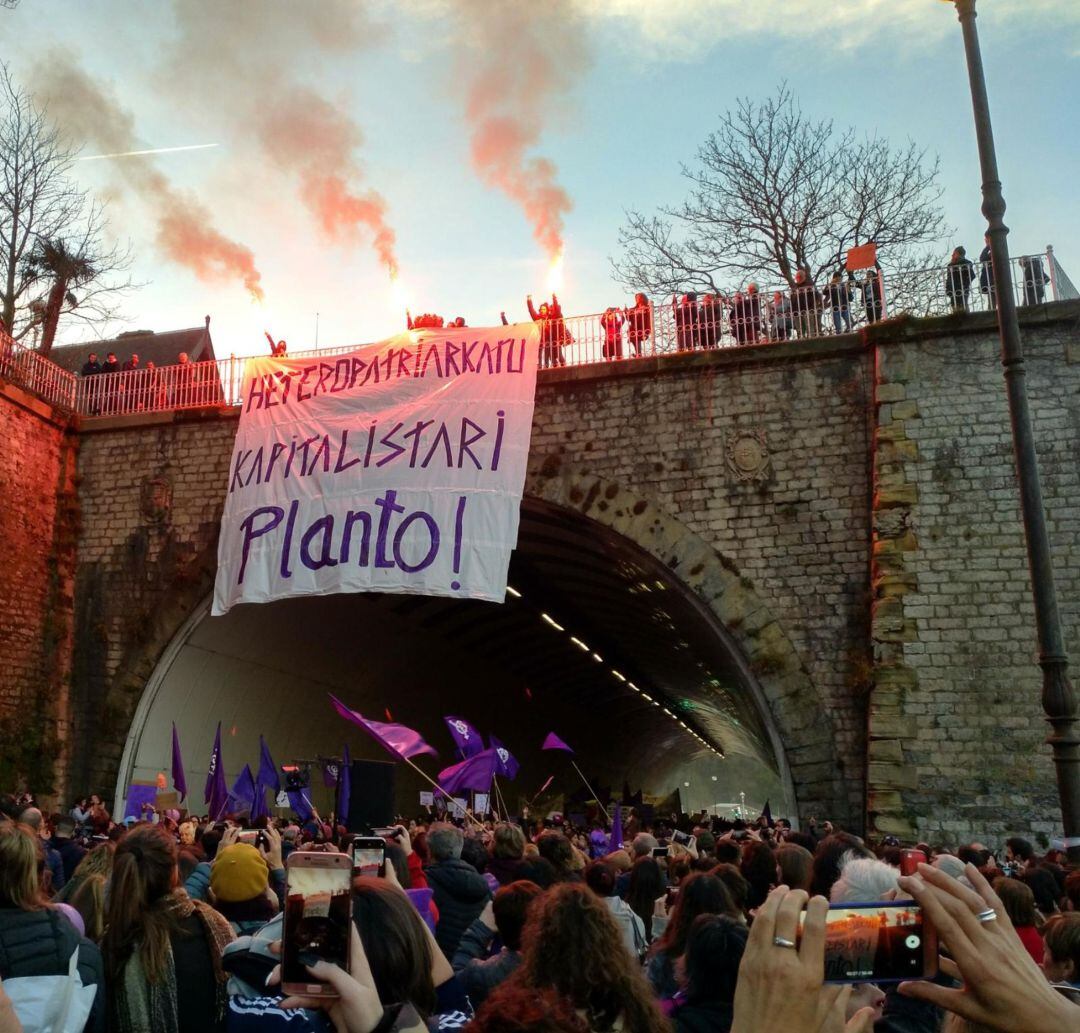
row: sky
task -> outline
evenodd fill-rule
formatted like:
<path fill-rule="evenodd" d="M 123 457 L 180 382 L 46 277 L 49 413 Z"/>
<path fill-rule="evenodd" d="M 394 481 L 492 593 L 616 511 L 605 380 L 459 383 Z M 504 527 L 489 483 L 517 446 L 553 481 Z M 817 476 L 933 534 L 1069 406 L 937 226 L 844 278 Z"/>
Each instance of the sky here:
<path fill-rule="evenodd" d="M 218 356 L 265 352 L 265 329 L 293 350 L 327 347 L 377 340 L 404 328 L 404 305 L 481 325 L 525 318 L 524 295 L 546 293 L 553 234 L 565 248 L 560 297 L 568 314 L 598 311 L 630 300 L 609 267 L 626 208 L 653 211 L 686 195 L 680 167 L 738 98 L 764 99 L 785 81 L 809 115 L 902 143 L 910 138 L 940 157 L 944 210 L 956 237 L 942 244 L 943 264 L 952 244 L 981 247 L 980 180 L 960 31 L 951 3 L 931 0 L 213 0 L 22 0 L 13 11 L 0 6 L 0 47 L 17 79 L 40 93 L 73 136 L 86 135 L 82 156 L 102 154 L 102 141 L 120 139 L 128 150 L 216 145 L 150 156 L 77 162 L 78 182 L 108 203 L 110 233 L 131 247 L 134 289 L 121 302 L 124 319 L 102 330 L 165 330 L 199 325 L 208 314 Z M 1076 184 L 1080 153 L 1080 4 L 1075 0 L 979 0 L 979 22 L 1014 254 L 1040 251 L 1051 242 L 1065 271 L 1080 284 L 1080 210 Z M 233 265 L 198 268 L 206 241 L 191 226 L 217 233 L 212 242 Z M 85 327 L 61 327 L 62 343 L 88 339 Z M 562 214 L 561 234 L 543 219 L 536 206 Z M 400 271 L 393 283 L 386 270 L 388 248 Z M 253 274 L 264 300 L 250 296 Z"/>

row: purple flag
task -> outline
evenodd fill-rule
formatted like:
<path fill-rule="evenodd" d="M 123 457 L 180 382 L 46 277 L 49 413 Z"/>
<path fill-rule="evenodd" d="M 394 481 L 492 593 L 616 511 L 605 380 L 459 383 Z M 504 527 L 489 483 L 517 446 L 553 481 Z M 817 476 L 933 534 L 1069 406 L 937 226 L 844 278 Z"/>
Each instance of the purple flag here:
<path fill-rule="evenodd" d="M 302 823 L 307 822 L 312 816 L 311 804 L 306 790 L 287 791 L 288 799 L 293 810 L 297 815 Z"/>
<path fill-rule="evenodd" d="M 440 772 L 437 779 L 442 789 L 451 795 L 470 789 L 480 792 L 489 792 L 498 762 L 498 757 L 494 749 L 487 749 L 467 759 Z"/>
<path fill-rule="evenodd" d="M 519 770 L 519 763 L 495 736 L 489 736 L 489 747 L 494 750 L 497 759 L 496 774 L 511 780 L 515 778 Z"/>
<path fill-rule="evenodd" d="M 269 812 L 266 803 L 266 788 L 261 782 L 257 782 L 255 786 L 254 800 L 253 800 L 250 811 L 250 818 L 253 825 L 258 819 L 269 817 Z"/>
<path fill-rule="evenodd" d="M 547 735 L 541 747 L 544 750 L 559 750 L 574 754 L 573 749 L 568 745 L 553 732 Z"/>
<path fill-rule="evenodd" d="M 229 794 L 229 804 L 236 805 L 231 808 L 238 812 L 251 809 L 254 804 L 256 793 L 255 781 L 249 765 L 245 764 L 237 778 Z"/>
<path fill-rule="evenodd" d="M 612 817 L 612 829 L 610 835 L 608 847 L 609 852 L 622 849 L 624 845 L 624 836 L 621 813 L 621 805 L 617 802 L 614 806 Z"/>
<path fill-rule="evenodd" d="M 275 792 L 279 792 L 281 787 L 279 774 L 264 738 L 260 734 L 260 761 L 256 781 L 260 786 L 272 788 Z"/>
<path fill-rule="evenodd" d="M 216 734 L 209 764 L 204 794 L 204 803 L 209 804 L 209 814 L 212 820 L 217 821 L 224 814 L 228 804 L 228 791 L 226 785 L 221 753 L 221 722 L 217 726 Z"/>
<path fill-rule="evenodd" d="M 339 784 L 340 776 L 339 772 L 340 770 L 338 762 L 330 760 L 322 761 L 321 768 L 323 785 L 327 788 L 336 789 Z"/>
<path fill-rule="evenodd" d="M 187 792 L 186 780 L 177 729 L 173 721 L 172 726 L 172 756 L 171 769 L 173 785 L 182 800 L 186 798 Z"/>
<path fill-rule="evenodd" d="M 340 716 L 362 728 L 392 754 L 397 758 L 409 758 L 425 753 L 437 756 L 437 751 L 426 743 L 418 732 L 400 724 L 376 721 L 365 718 L 348 707 L 333 695 L 329 694 L 332 704 Z"/>
<path fill-rule="evenodd" d="M 452 716 L 445 716 L 444 719 L 461 757 L 466 759 L 484 750 L 484 745 L 481 737 L 475 728 L 468 722 L 461 718 Z"/>
<path fill-rule="evenodd" d="M 351 792 L 351 759 L 348 746 L 346 743 L 343 748 L 343 757 L 337 782 L 336 811 L 337 824 L 347 824 L 349 812 Z"/>

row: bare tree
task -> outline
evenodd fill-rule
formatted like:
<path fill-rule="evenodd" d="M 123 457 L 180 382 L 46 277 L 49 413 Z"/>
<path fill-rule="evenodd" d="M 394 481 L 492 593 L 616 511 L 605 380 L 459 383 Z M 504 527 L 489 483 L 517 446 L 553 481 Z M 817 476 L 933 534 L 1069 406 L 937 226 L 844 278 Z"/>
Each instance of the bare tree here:
<path fill-rule="evenodd" d="M 70 174 L 76 153 L 29 93 L 15 82 L 6 66 L 0 64 L 0 325 L 17 340 L 33 335 L 45 353 L 52 346 L 60 315 L 88 323 L 99 323 L 114 318 L 116 295 L 132 285 L 122 274 L 128 265 L 127 251 L 104 243 L 104 208 L 71 181 Z"/>
<path fill-rule="evenodd" d="M 926 261 L 925 247 L 944 238 L 946 229 L 940 207 L 939 162 L 910 141 L 900 149 L 877 137 L 861 137 L 855 129 L 837 130 L 831 121 L 814 121 L 804 114 L 786 85 L 779 86 L 776 95 L 759 104 L 745 98 L 720 118 L 720 125 L 699 148 L 696 163 L 681 170 L 692 186 L 684 203 L 650 215 L 631 210 L 618 238 L 623 254 L 612 262 L 616 278 L 630 289 L 666 293 L 692 288 L 718 292 L 754 277 L 793 285 L 797 269 L 808 269 L 816 281 L 823 272 L 841 266 L 850 247 L 873 241 L 891 266 Z"/>

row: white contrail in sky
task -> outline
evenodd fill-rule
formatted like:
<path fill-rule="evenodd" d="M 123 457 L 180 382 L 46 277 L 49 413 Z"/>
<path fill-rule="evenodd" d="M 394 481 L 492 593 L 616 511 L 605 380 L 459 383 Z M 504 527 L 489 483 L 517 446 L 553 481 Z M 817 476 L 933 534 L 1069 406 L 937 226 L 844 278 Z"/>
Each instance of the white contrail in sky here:
<path fill-rule="evenodd" d="M 189 145 L 152 149 L 131 151 L 78 157 L 79 161 L 97 160 L 128 157 L 133 156 L 143 156 L 185 151 L 215 148 L 220 145 L 216 143 L 206 143 L 208 144 Z"/>

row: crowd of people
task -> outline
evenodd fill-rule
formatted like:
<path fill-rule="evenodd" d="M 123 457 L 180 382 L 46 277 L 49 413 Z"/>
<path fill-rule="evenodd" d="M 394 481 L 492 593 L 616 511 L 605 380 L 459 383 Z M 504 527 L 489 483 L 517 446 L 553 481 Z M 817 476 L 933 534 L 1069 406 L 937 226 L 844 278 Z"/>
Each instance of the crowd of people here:
<path fill-rule="evenodd" d="M 108 351 L 104 362 L 99 361 L 99 353 L 91 352 L 80 371 L 87 411 L 94 414 L 106 414 L 188 406 L 204 401 L 201 386 L 206 380 L 186 352 L 180 352 L 174 363 L 159 367 L 151 361 L 141 366 L 139 354 L 133 352 L 121 365 L 115 352 Z M 124 373 L 132 375 L 122 378 L 104 378 L 101 374 Z"/>
<path fill-rule="evenodd" d="M 962 246 L 955 248 L 946 269 L 944 284 L 945 295 L 953 312 L 967 312 L 971 306 L 971 295 L 976 281 L 980 293 L 985 297 L 987 307 L 994 310 L 997 306 L 996 288 L 994 283 L 990 239 L 988 233 L 984 238 L 984 245 L 977 265 L 967 258 L 966 249 Z M 1021 303 L 1026 306 L 1041 305 L 1046 299 L 1046 287 L 1051 281 L 1040 256 L 1021 256 L 1019 260 Z"/>
<path fill-rule="evenodd" d="M 915 856 L 890 837 L 873 845 L 825 822 L 797 832 L 787 820 L 727 821 L 699 814 L 654 819 L 631 810 L 610 829 L 598 820 L 589 829 L 554 816 L 534 823 L 468 815 L 466 823 L 427 813 L 384 830 L 385 862 L 376 878 L 353 871 L 350 970 L 301 954 L 311 979 L 330 985 L 337 996 L 321 998 L 281 994 L 279 963 L 290 854 L 349 852 L 354 835 L 330 818 L 222 819 L 145 808 L 141 818 L 114 822 L 98 796 L 79 801 L 67 812 L 45 814 L 28 795 L 0 797 L 0 1033 L 26 1028 L 151 1033 L 226 1030 L 331 1030 L 364 1033 L 464 1028 L 482 1033 L 621 1030 L 630 1033 L 869 1031 L 885 1033 L 998 1030 L 1015 1033 L 1080 1029 L 1080 877 L 1055 850 L 1041 855 L 1026 839 L 1010 838 L 998 854 L 982 845 L 918 846 Z M 940 969 L 933 979 L 842 986 L 824 983 L 827 905 L 914 898 L 940 942 Z M 63 1025 L 41 1019 L 61 994 L 33 994 L 33 983 L 52 978 L 68 986 Z M 902 876 L 911 855 L 926 859 Z"/>

